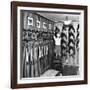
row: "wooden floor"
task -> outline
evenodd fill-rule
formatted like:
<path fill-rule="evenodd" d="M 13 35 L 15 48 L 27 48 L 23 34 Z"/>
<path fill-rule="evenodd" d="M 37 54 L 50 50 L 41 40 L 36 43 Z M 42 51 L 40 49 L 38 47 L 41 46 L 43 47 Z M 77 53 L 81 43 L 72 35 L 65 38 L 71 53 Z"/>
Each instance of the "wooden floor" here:
<path fill-rule="evenodd" d="M 59 68 L 58 64 L 56 68 L 46 70 L 41 76 L 41 77 L 45 77 L 56 76 L 64 76 L 77 75 L 78 69 L 80 69 L 76 66 L 72 66 L 66 65 L 63 67 L 62 68 L 62 72 L 60 71 L 61 69 L 60 68 L 62 67 Z"/>
<path fill-rule="evenodd" d="M 42 77 L 49 77 L 56 76 L 59 72 L 59 71 L 52 69 L 48 69 L 48 70 L 44 72 L 41 76 Z"/>

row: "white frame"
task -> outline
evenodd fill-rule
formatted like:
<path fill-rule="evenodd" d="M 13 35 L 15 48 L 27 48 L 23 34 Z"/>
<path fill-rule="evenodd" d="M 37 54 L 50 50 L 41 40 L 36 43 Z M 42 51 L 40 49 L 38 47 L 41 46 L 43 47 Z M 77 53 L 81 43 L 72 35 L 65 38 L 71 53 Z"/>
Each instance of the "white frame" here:
<path fill-rule="evenodd" d="M 19 7 L 18 5 L 17 10 L 17 83 L 20 84 L 31 83 L 35 83 L 50 82 L 56 82 L 69 81 L 73 81 L 84 80 L 84 66 L 83 68 L 84 64 L 84 56 L 83 58 L 84 54 L 84 43 L 83 45 L 84 41 L 84 17 L 83 19 L 84 15 L 84 10 L 79 10 L 65 9 L 58 9 L 46 8 L 42 8 L 28 7 Z M 74 76 L 67 76 L 59 77 L 61 76 L 53 77 L 46 77 L 48 78 L 44 77 L 46 78 L 41 77 L 37 78 L 28 78 L 20 79 L 20 10 L 32 10 L 39 11 L 37 10 L 41 11 L 39 10 L 43 11 L 47 11 L 62 12 L 62 11 L 69 12 L 77 12 L 81 13 L 80 16 L 80 25 L 81 23 L 80 27 L 81 25 L 80 30 L 80 51 L 79 56 L 80 54 L 79 59 L 80 61 L 81 59 L 80 64 L 80 75 Z"/>

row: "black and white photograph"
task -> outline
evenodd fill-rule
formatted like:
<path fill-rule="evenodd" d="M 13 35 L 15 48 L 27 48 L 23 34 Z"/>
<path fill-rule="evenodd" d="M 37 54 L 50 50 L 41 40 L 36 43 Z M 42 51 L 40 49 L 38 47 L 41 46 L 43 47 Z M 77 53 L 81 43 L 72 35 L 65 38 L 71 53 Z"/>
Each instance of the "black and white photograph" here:
<path fill-rule="evenodd" d="M 87 79 L 87 28 L 87 8 L 86 6 L 82 6 L 76 5 L 78 6 L 68 5 L 53 4 L 33 3 L 22 3 L 24 2 L 16 3 L 14 2 L 12 5 L 12 21 L 13 49 L 12 76 L 13 85 L 19 85 L 17 86 L 11 86 L 14 87 L 25 87 L 44 86 L 66 85 L 79 84 L 86 83 Z"/>
<path fill-rule="evenodd" d="M 21 29 L 20 36 L 20 42 L 21 40 L 20 48 L 21 56 L 20 63 L 20 76 L 21 78 L 25 78 L 44 77 L 53 77 L 61 76 L 59 77 L 68 76 L 79 75 L 80 73 L 80 62 L 79 58 L 80 48 L 80 32 L 81 26 L 80 19 L 80 12 L 58 12 L 43 11 L 27 10 L 20 10 L 20 31 Z"/>

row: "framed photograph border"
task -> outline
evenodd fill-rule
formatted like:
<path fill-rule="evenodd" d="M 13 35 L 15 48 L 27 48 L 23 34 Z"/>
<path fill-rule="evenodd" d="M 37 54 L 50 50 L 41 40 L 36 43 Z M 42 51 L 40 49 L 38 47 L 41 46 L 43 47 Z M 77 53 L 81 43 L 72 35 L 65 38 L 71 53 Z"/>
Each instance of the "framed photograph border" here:
<path fill-rule="evenodd" d="M 11 47 L 10 45 L 11 53 L 11 88 L 26 88 L 35 87 L 39 87 L 54 86 L 58 86 L 71 85 L 86 84 L 88 83 L 87 80 L 88 82 L 87 77 L 87 54 L 88 56 L 87 51 L 87 36 L 88 38 L 87 33 L 88 33 L 87 30 L 88 25 L 87 21 L 88 17 L 87 19 L 88 14 L 87 11 L 87 6 L 79 5 L 74 5 L 60 4 L 56 4 L 44 3 L 40 3 L 24 2 L 12 1 L 11 4 Z M 37 83 L 23 84 L 18 84 L 17 81 L 17 48 L 18 50 L 17 45 L 17 8 L 18 6 L 29 7 L 36 7 L 43 8 L 48 7 L 46 8 L 50 8 L 54 9 L 52 8 L 60 9 L 58 8 L 66 9 L 70 9 L 74 10 L 72 9 L 79 10 L 84 10 L 84 80 L 72 81 L 55 82 Z"/>

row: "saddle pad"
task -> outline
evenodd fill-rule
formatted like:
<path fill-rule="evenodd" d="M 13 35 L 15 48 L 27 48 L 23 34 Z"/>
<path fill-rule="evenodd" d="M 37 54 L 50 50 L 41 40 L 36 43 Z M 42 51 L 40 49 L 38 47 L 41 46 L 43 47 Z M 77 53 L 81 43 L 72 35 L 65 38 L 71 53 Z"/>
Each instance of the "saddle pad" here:
<path fill-rule="evenodd" d="M 56 76 L 56 75 L 59 71 L 51 69 L 48 69 L 48 70 L 44 72 L 41 76 L 42 77 L 47 77 Z"/>

